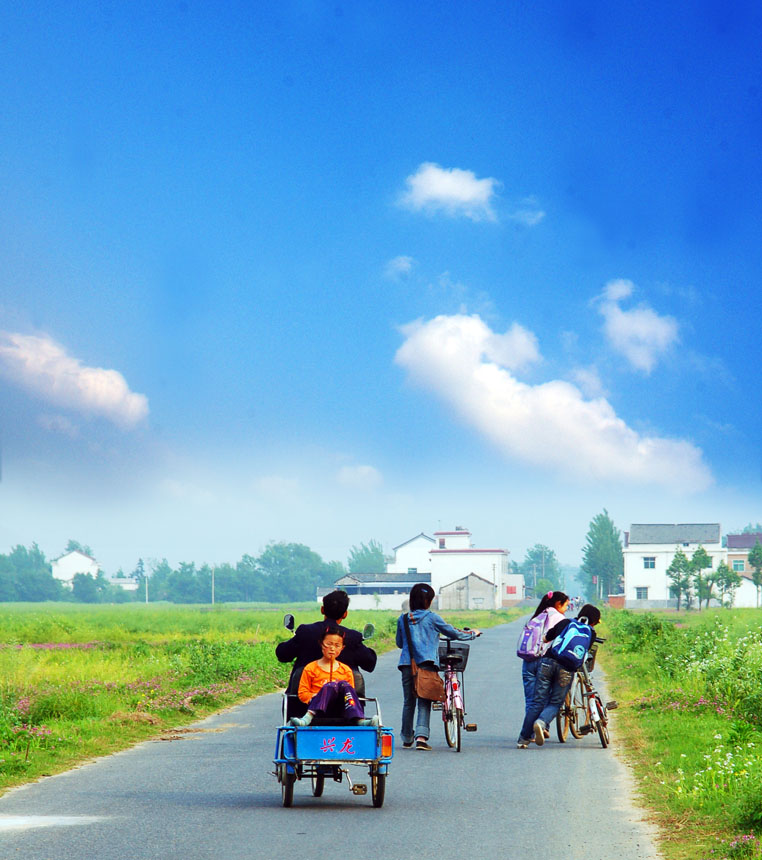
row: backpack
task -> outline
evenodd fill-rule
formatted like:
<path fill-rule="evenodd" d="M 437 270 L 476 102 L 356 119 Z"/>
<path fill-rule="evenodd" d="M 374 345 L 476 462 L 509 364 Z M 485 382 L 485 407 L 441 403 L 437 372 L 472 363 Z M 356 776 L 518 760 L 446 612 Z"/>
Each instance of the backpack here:
<path fill-rule="evenodd" d="M 547 611 L 543 611 L 538 615 L 530 620 L 523 628 L 519 636 L 516 653 L 518 657 L 526 661 L 531 661 L 541 657 L 545 642 L 544 638 L 548 628 L 549 622 L 549 616 Z"/>
<path fill-rule="evenodd" d="M 554 639 L 548 654 L 555 659 L 563 666 L 571 671 L 575 671 L 581 667 L 587 652 L 594 639 L 595 634 L 589 625 L 577 619 L 571 619 L 563 631 Z"/>

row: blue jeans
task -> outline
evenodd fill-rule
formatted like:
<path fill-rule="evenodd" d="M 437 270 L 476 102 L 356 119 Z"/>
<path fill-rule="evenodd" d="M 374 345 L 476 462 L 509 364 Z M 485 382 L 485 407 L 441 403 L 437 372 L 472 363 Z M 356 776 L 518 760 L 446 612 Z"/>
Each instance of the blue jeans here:
<path fill-rule="evenodd" d="M 542 658 L 538 658 L 530 661 L 522 661 L 522 680 L 524 692 L 525 704 L 525 710 L 529 710 L 533 701 L 537 675 Z"/>
<path fill-rule="evenodd" d="M 536 720 L 540 720 L 546 729 L 557 715 L 572 681 L 573 673 L 563 667 L 555 660 L 549 657 L 544 657 L 539 662 L 536 681 L 532 703 L 527 708 L 520 735 L 520 740 L 530 740 L 533 735 L 533 726 Z"/>
<path fill-rule="evenodd" d="M 400 666 L 403 694 L 403 701 L 401 735 L 403 743 L 410 743 L 416 738 L 420 737 L 429 739 L 430 730 L 431 700 L 418 698 L 415 693 L 411 669 L 409 665 Z M 417 708 L 417 718 L 414 731 L 413 726 Z"/>

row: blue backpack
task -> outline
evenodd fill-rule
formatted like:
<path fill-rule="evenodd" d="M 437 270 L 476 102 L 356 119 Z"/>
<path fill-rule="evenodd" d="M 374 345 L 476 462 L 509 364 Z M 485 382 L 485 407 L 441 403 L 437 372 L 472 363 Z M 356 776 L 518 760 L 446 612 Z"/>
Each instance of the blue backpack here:
<path fill-rule="evenodd" d="M 532 661 L 541 656 L 549 621 L 548 611 L 544 611 L 530 620 L 522 629 L 517 642 L 517 656 L 526 661 Z"/>
<path fill-rule="evenodd" d="M 555 659 L 563 666 L 571 671 L 575 671 L 581 667 L 590 646 L 594 640 L 595 634 L 589 625 L 578 619 L 571 619 L 563 631 L 554 639 L 548 654 Z"/>

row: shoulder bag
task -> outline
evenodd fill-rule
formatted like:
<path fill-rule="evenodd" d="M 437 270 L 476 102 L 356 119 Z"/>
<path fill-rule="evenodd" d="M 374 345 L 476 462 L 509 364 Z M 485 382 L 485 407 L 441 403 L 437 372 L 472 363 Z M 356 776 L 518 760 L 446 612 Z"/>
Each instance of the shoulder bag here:
<path fill-rule="evenodd" d="M 412 640 L 410 634 L 409 619 L 407 612 L 403 616 L 411 662 L 411 671 L 416 695 L 420 698 L 435 701 L 445 701 L 445 696 L 444 682 L 438 672 L 430 669 L 423 668 L 417 665 L 413 657 Z"/>

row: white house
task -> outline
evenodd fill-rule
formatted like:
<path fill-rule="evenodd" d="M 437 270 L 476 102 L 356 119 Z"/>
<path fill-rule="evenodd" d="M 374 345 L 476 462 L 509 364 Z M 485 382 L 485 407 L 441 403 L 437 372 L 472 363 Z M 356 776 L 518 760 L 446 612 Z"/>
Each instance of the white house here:
<path fill-rule="evenodd" d="M 624 604 L 626 608 L 657 608 L 676 607 L 677 602 L 670 592 L 672 584 L 666 573 L 678 548 L 689 558 L 701 545 L 712 559 L 712 568 L 716 569 L 720 562 L 725 560 L 727 553 L 722 544 L 720 523 L 690 523 L 685 524 L 632 524 L 628 533 L 624 532 Z"/>
<path fill-rule="evenodd" d="M 484 608 L 502 608 L 504 600 L 509 601 L 515 598 L 515 593 L 507 590 L 510 586 L 508 580 L 509 551 L 502 549 L 482 549 L 472 546 L 470 530 L 457 526 L 454 531 L 440 531 L 433 533 L 437 545 L 429 551 L 431 562 L 431 585 L 439 594 L 443 587 L 472 573 L 491 583 L 493 587 L 493 605 Z"/>
<path fill-rule="evenodd" d="M 98 575 L 99 567 L 98 563 L 95 559 L 79 550 L 72 550 L 59 557 L 51 562 L 52 573 L 54 578 L 71 587 L 74 576 L 78 573 L 90 574 L 94 577 Z"/>
<path fill-rule="evenodd" d="M 736 592 L 734 598 L 734 607 L 757 607 L 758 603 L 757 589 L 753 582 L 752 576 L 753 570 L 748 560 L 749 553 L 758 541 L 762 544 L 762 533 L 745 533 L 741 534 L 728 534 L 726 548 L 728 566 L 741 575 L 742 579 L 741 585 Z"/>
<path fill-rule="evenodd" d="M 443 608 L 443 589 L 452 584 L 461 583 L 446 594 L 446 600 L 452 602 L 459 588 L 468 589 L 474 584 L 473 599 L 469 602 L 475 605 L 477 590 L 485 608 L 492 609 L 515 603 L 524 598 L 524 580 L 522 575 L 509 574 L 508 551 L 503 549 L 479 549 L 472 545 L 470 531 L 460 526 L 451 531 L 436 531 L 433 538 L 421 533 L 393 548 L 393 557 L 387 561 L 385 574 L 350 574 L 337 580 L 335 587 L 344 589 L 350 594 L 352 608 L 392 608 L 398 611 L 407 599 L 412 585 L 418 582 L 430 583 L 438 596 L 438 607 Z M 320 588 L 318 595 L 319 600 L 326 590 Z"/>

